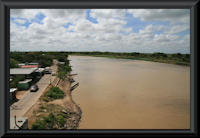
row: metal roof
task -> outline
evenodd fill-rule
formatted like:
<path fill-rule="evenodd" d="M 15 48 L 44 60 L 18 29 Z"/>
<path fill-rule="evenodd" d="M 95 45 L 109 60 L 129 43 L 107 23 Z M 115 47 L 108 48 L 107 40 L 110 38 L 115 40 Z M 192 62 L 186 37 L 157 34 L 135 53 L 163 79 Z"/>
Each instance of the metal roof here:
<path fill-rule="evenodd" d="M 43 72 L 45 69 L 46 68 L 39 68 L 34 72 Z"/>
<path fill-rule="evenodd" d="M 10 88 L 10 93 L 15 92 L 17 89 L 18 88 Z"/>
<path fill-rule="evenodd" d="M 37 69 L 29 68 L 11 68 L 10 71 L 10 75 L 21 75 L 30 74 L 36 70 Z"/>
<path fill-rule="evenodd" d="M 38 65 L 39 63 L 34 62 L 36 63 L 31 62 L 33 63 L 27 63 L 30 65 Z"/>
<path fill-rule="evenodd" d="M 22 84 L 27 83 L 33 80 L 31 79 L 27 79 L 23 81 L 20 81 L 17 83 Z"/>
<path fill-rule="evenodd" d="M 22 65 L 21 68 L 36 68 L 40 67 L 40 65 Z"/>

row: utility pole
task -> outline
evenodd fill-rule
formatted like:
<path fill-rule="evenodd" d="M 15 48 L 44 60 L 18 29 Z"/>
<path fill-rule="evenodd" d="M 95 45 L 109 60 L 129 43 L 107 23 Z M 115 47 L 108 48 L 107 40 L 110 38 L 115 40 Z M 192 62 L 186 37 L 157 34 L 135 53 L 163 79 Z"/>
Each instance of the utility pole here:
<path fill-rule="evenodd" d="M 51 73 L 50 75 L 50 85 L 51 83 Z"/>

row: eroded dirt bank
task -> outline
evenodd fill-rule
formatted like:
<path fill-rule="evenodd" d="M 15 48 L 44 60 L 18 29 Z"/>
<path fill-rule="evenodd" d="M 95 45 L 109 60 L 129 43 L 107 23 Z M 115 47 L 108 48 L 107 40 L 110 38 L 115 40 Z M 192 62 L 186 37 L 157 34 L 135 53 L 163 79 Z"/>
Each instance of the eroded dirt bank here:
<path fill-rule="evenodd" d="M 66 121 L 62 127 L 58 124 L 55 124 L 53 128 L 56 129 L 76 129 L 78 128 L 81 117 L 82 112 L 79 106 L 73 101 L 70 89 L 71 85 L 71 82 L 68 81 L 68 77 L 64 80 L 60 80 L 57 86 L 58 87 L 64 92 L 64 98 L 51 101 L 46 101 L 44 100 L 45 94 L 48 90 L 49 91 L 52 86 L 50 84 L 36 103 L 24 116 L 24 117 L 28 117 L 28 125 L 30 130 L 33 123 L 34 124 L 36 120 L 41 120 L 52 112 L 53 112 L 55 116 L 62 114 L 65 116 L 66 116 Z"/>

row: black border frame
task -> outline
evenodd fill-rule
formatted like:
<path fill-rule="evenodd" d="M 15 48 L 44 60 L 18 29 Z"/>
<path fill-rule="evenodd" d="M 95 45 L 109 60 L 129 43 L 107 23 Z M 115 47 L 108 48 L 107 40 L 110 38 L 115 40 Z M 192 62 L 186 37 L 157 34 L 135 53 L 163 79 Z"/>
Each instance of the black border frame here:
<path fill-rule="evenodd" d="M 0 70 L 0 104 L 1 108 L 0 119 L 0 136 L 7 137 L 35 137 L 40 136 L 49 137 L 78 136 L 95 136 L 99 135 L 104 136 L 130 136 L 145 137 L 143 136 L 160 137 L 167 137 L 171 136 L 176 137 L 198 137 L 198 111 L 197 113 L 198 108 L 197 99 L 198 95 L 197 86 L 198 86 L 197 79 L 198 67 L 197 65 L 198 61 L 197 57 L 198 45 L 198 26 L 199 22 L 198 20 L 199 16 L 198 12 L 199 12 L 198 4 L 199 0 L 0 0 L 0 60 L 1 65 Z M 22 9 L 20 8 L 29 9 L 37 9 L 41 8 L 50 9 L 55 8 L 59 9 L 64 8 L 78 8 L 82 9 L 91 8 L 134 8 L 138 9 L 144 8 L 148 9 L 159 8 L 165 8 L 190 9 L 190 59 L 191 57 L 190 69 L 190 129 L 180 130 L 149 130 L 140 130 L 138 129 L 132 130 L 70 130 L 62 131 L 64 130 L 42 130 L 38 131 L 34 130 L 9 130 L 10 123 L 9 114 L 9 98 L 8 94 L 9 84 L 9 66 L 10 40 L 10 9 Z"/>

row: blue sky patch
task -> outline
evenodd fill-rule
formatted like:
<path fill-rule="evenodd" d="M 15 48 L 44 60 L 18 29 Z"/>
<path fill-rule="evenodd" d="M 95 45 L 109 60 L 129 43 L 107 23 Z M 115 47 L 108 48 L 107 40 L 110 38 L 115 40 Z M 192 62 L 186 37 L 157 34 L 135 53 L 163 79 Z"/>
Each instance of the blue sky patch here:
<path fill-rule="evenodd" d="M 186 35 L 190 34 L 190 30 L 188 30 L 178 33 L 172 34 L 174 35 L 178 35 L 182 37 Z"/>
<path fill-rule="evenodd" d="M 69 22 L 65 25 L 62 26 L 65 28 L 69 28 L 69 26 L 73 25 L 73 23 Z"/>
<path fill-rule="evenodd" d="M 90 10 L 86 11 L 87 15 L 86 14 L 86 19 L 93 23 L 97 24 L 99 22 L 94 18 L 90 17 Z"/>
<path fill-rule="evenodd" d="M 163 31 L 156 31 L 155 30 L 154 35 L 157 34 L 158 35 L 163 33 Z"/>

